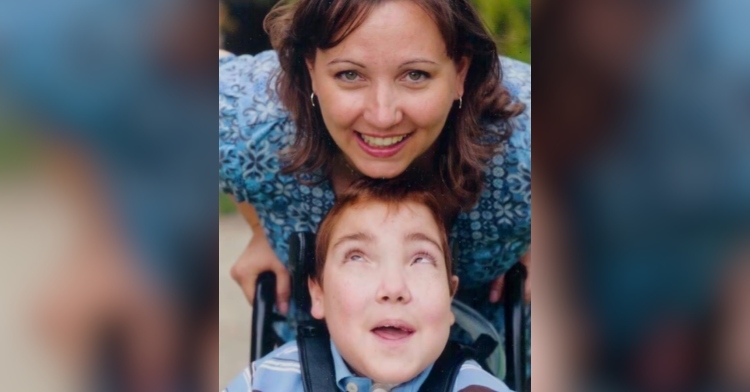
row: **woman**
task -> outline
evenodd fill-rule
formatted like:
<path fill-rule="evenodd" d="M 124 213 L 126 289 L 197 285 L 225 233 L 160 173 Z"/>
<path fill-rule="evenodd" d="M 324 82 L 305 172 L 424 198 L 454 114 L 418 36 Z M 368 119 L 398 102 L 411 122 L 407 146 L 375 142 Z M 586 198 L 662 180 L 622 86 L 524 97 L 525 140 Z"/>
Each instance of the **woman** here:
<path fill-rule="evenodd" d="M 220 122 L 220 187 L 241 203 L 240 208 L 249 217 L 256 210 L 264 229 L 256 232 L 232 273 L 252 300 L 255 278 L 261 271 L 272 270 L 281 278 L 277 293 L 280 312 L 288 310 L 288 276 L 282 262 L 287 260 L 286 238 L 294 231 L 315 231 L 324 214 L 331 208 L 337 195 L 358 177 L 387 178 L 414 176 L 431 179 L 442 189 L 439 193 L 453 227 L 450 238 L 456 251 L 457 273 L 464 284 L 457 297 L 467 301 L 502 328 L 497 304 L 499 287 L 487 288 L 526 252 L 530 239 L 530 67 L 505 58 L 500 68 L 496 47 L 468 0 L 441 1 L 436 0 L 302 0 L 294 4 L 277 6 L 265 20 L 275 51 L 252 56 L 220 56 L 219 104 Z"/>

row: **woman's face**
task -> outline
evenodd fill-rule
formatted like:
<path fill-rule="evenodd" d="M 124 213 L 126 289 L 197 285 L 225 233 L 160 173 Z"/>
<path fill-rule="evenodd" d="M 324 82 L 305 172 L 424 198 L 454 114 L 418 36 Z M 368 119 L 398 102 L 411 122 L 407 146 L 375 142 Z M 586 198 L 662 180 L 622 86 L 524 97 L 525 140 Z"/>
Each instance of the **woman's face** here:
<path fill-rule="evenodd" d="M 413 2 L 405 0 L 387 1 L 373 9 L 363 23 L 337 46 L 327 50 L 317 50 L 314 61 L 308 62 L 313 91 L 327 129 L 349 163 L 364 175 L 373 178 L 392 178 L 404 172 L 408 166 L 427 151 L 441 133 L 454 102 L 462 96 L 468 62 L 465 58 L 457 64 L 449 57 L 438 27 L 429 14 Z"/>

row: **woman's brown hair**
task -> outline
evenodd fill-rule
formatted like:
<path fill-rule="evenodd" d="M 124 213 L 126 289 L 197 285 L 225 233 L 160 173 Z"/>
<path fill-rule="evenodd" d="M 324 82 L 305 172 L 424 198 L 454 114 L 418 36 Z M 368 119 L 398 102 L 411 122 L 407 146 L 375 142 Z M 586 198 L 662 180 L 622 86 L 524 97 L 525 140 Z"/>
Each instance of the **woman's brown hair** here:
<path fill-rule="evenodd" d="M 455 104 L 437 142 L 437 156 L 442 157 L 437 169 L 441 181 L 463 209 L 470 209 L 477 201 L 483 185 L 483 171 L 489 159 L 496 154 L 501 143 L 510 136 L 511 127 L 508 120 L 524 110 L 523 105 L 514 101 L 501 83 L 501 73 L 496 44 L 468 0 L 410 0 L 421 6 L 435 21 L 446 45 L 448 55 L 456 63 L 465 57 L 471 60 L 464 86 L 463 105 L 459 110 Z M 284 154 L 284 174 L 313 174 L 321 170 L 324 176 L 330 175 L 332 158 L 338 153 L 338 149 L 326 128 L 319 110 L 310 104 L 311 82 L 305 60 L 313 60 L 317 49 L 326 50 L 336 46 L 361 24 L 372 9 L 387 0 L 301 0 L 280 3 L 266 16 L 265 27 L 278 54 L 281 70 L 275 87 L 282 102 L 291 114 L 297 128 L 293 144 Z M 501 125 L 490 129 L 481 127 L 483 122 Z"/>

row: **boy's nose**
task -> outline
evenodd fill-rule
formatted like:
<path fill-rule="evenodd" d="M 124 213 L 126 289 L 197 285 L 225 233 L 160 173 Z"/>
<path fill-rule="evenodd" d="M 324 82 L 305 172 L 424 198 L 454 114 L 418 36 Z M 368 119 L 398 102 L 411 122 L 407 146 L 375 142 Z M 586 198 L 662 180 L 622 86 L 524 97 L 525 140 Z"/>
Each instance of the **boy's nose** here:
<path fill-rule="evenodd" d="M 401 295 L 386 295 L 388 294 L 384 295 L 380 298 L 382 302 L 398 302 L 396 303 L 403 302 L 407 302 L 407 298 L 405 296 Z"/>
<path fill-rule="evenodd" d="M 394 272 L 386 273 L 381 277 L 381 283 L 378 290 L 377 297 L 379 302 L 384 303 L 408 303 L 411 299 L 411 295 L 405 278 L 401 272 Z"/>

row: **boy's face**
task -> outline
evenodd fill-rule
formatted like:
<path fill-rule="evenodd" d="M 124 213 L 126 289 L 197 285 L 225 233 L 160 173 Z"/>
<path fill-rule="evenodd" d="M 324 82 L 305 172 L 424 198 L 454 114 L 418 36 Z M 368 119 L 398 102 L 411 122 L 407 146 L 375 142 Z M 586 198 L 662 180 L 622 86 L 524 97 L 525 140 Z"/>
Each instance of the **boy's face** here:
<path fill-rule="evenodd" d="M 436 360 L 445 346 L 454 317 L 450 307 L 452 297 L 449 286 L 440 230 L 427 207 L 413 203 L 401 203 L 397 207 L 377 202 L 363 202 L 348 208 L 341 215 L 331 234 L 322 280 L 323 287 L 310 281 L 313 317 L 325 319 L 333 341 L 347 363 L 356 373 L 384 383 L 402 383 L 413 378 Z M 452 276 L 451 285 L 457 285 L 458 277 Z"/>

